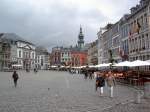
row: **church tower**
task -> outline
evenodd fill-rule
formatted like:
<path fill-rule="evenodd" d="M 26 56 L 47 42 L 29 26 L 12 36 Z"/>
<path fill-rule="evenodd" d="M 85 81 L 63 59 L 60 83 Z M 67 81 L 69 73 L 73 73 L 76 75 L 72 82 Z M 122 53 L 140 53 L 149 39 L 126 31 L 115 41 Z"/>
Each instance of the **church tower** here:
<path fill-rule="evenodd" d="M 82 27 L 80 25 L 80 32 L 78 36 L 78 48 L 81 49 L 84 47 L 84 36 L 82 32 Z"/>

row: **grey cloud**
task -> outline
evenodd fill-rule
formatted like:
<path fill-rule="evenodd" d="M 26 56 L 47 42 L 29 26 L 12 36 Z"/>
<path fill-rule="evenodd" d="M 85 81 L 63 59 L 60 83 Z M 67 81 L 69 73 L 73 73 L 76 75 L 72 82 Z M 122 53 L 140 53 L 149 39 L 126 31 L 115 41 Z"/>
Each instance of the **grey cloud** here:
<path fill-rule="evenodd" d="M 10 0 L 1 0 L 0 3 L 0 32 L 13 32 L 28 40 L 29 40 L 36 44 L 44 46 L 50 49 L 50 48 L 58 45 L 62 45 L 66 46 L 75 45 L 77 41 L 77 37 L 79 32 L 80 23 L 83 27 L 83 31 L 85 35 L 85 39 L 87 43 L 88 42 L 96 39 L 97 30 L 100 29 L 96 26 L 100 26 L 101 23 L 106 21 L 109 19 L 103 15 L 100 11 L 96 9 L 84 10 L 79 9 L 77 6 L 67 7 L 61 2 L 59 2 L 51 4 L 45 9 L 36 10 L 32 5 L 27 3 L 23 5 L 23 2 L 17 2 L 20 0 L 14 0 L 10 2 Z M 94 28 L 90 26 L 95 26 Z"/>

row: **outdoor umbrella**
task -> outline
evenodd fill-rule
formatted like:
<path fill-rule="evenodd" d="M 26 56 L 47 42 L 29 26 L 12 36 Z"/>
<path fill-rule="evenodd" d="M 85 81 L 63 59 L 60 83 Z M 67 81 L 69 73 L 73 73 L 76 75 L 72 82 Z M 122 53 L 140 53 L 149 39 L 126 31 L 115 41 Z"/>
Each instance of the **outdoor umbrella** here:
<path fill-rule="evenodd" d="M 132 63 L 128 61 L 123 61 L 125 62 L 121 62 L 113 65 L 114 66 L 121 67 L 125 66 L 128 67 L 132 66 Z"/>
<path fill-rule="evenodd" d="M 137 60 L 132 62 L 131 61 L 131 66 L 130 67 L 143 66 L 150 66 L 150 63 L 145 61 Z"/>
<path fill-rule="evenodd" d="M 97 65 L 94 67 L 107 67 L 111 65 L 113 63 L 105 63 Z"/>
<path fill-rule="evenodd" d="M 89 65 L 89 68 L 96 68 L 96 66 L 94 65 Z"/>

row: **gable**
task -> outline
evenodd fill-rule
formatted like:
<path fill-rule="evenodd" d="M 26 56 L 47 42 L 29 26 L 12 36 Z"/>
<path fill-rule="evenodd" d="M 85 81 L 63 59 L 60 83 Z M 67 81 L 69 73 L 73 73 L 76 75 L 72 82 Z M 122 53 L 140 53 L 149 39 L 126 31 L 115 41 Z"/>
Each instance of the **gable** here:
<path fill-rule="evenodd" d="M 32 49 L 29 45 L 25 45 L 24 47 L 23 45 L 23 48 L 28 49 L 32 50 L 30 49 Z"/>

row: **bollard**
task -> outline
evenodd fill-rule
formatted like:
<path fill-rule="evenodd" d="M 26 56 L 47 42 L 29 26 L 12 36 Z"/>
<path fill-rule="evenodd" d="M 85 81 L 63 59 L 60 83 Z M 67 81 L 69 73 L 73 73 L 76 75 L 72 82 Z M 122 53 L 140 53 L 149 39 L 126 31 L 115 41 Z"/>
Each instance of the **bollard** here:
<path fill-rule="evenodd" d="M 141 95 L 140 91 L 136 90 L 138 91 L 135 91 L 135 103 L 139 103 L 137 104 L 141 103 Z"/>
<path fill-rule="evenodd" d="M 150 82 L 145 82 L 144 87 L 144 98 L 148 98 L 149 100 L 150 96 Z"/>

